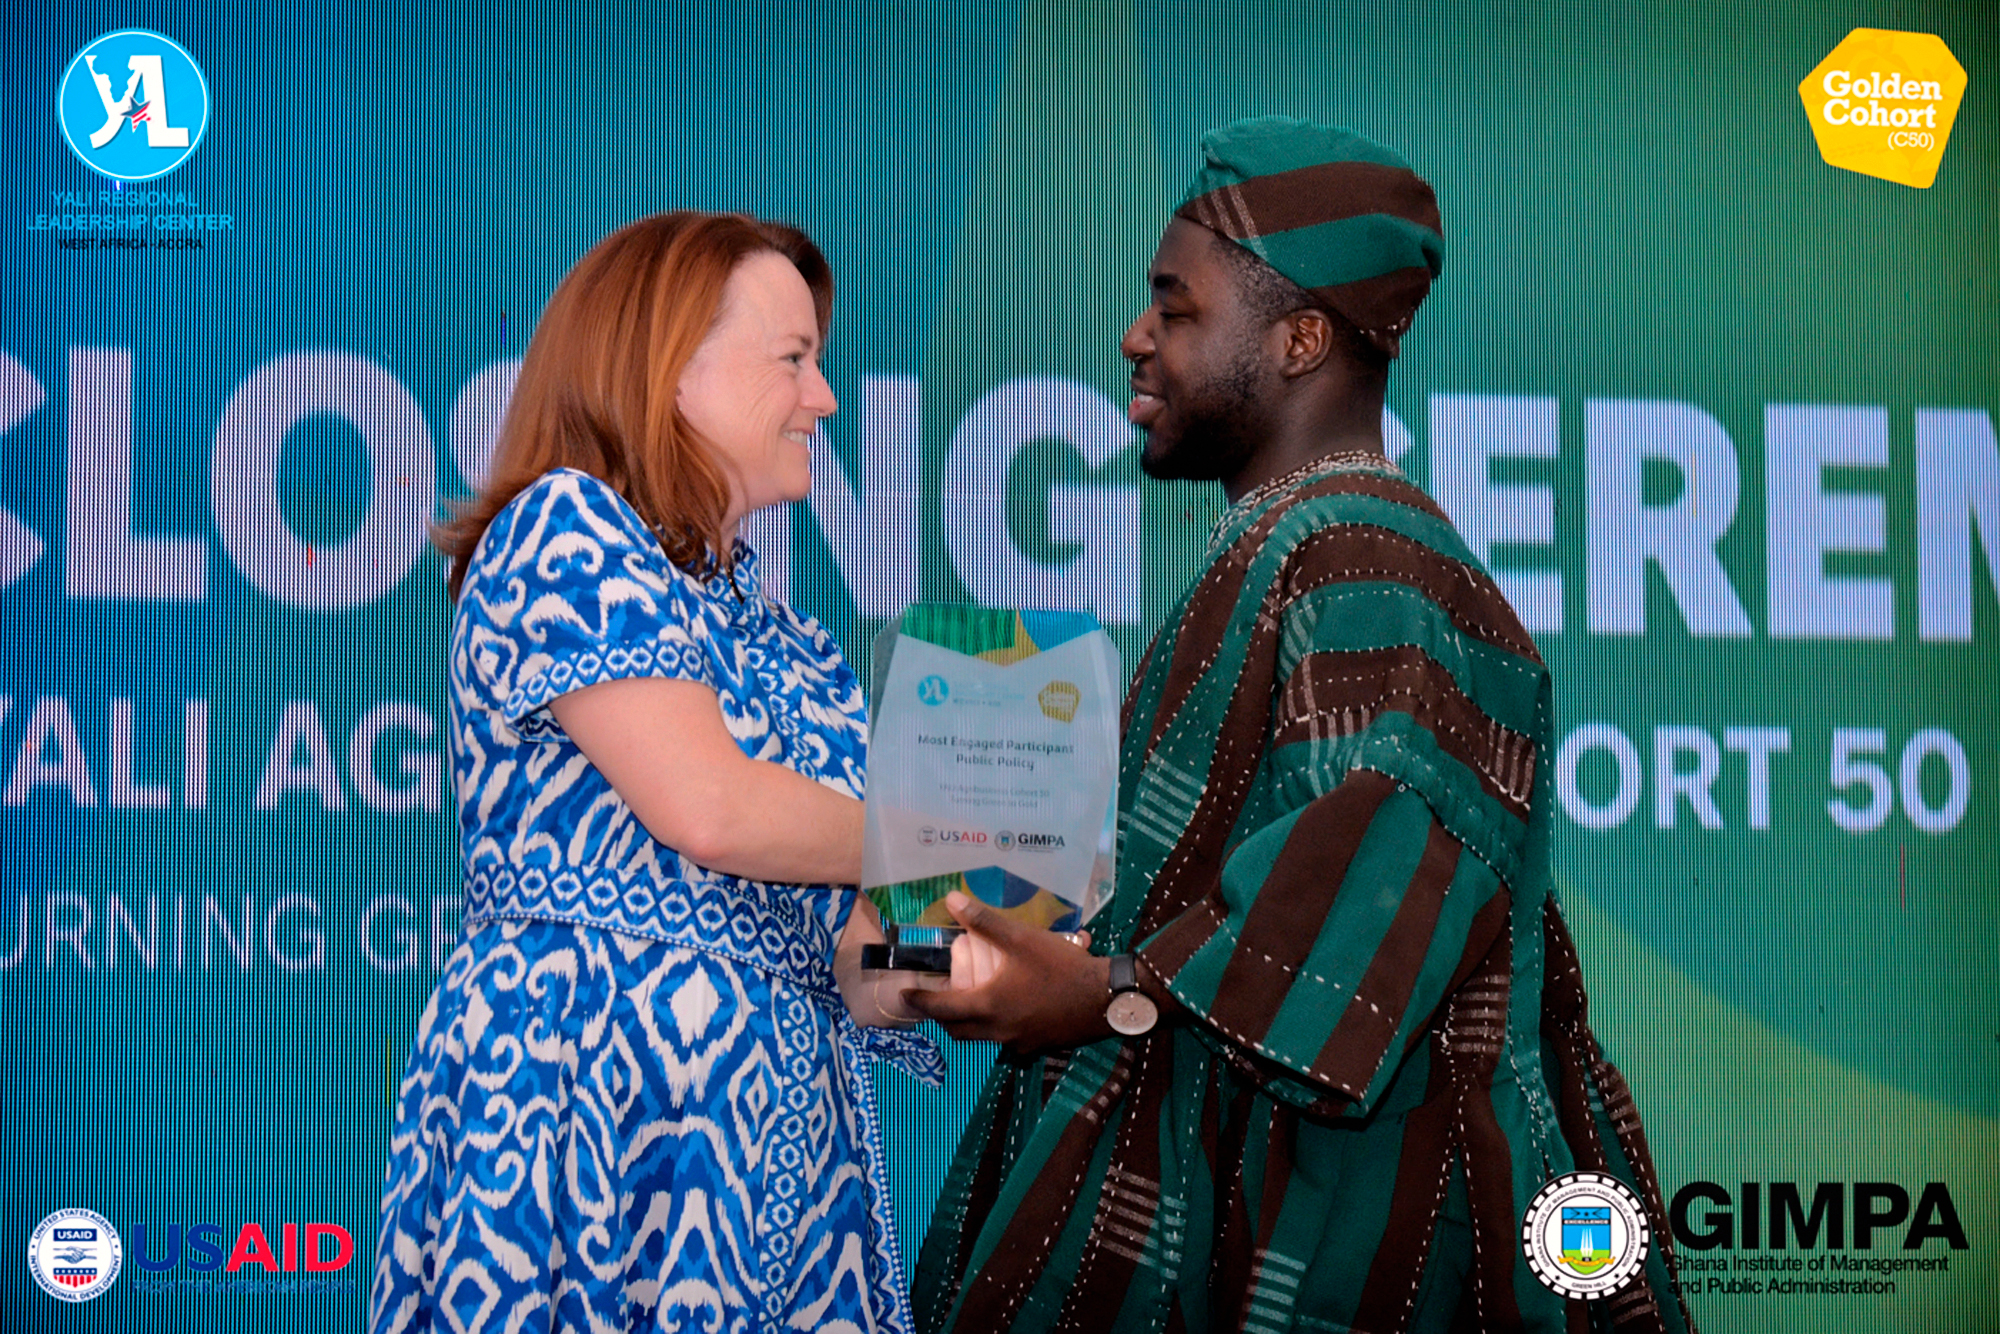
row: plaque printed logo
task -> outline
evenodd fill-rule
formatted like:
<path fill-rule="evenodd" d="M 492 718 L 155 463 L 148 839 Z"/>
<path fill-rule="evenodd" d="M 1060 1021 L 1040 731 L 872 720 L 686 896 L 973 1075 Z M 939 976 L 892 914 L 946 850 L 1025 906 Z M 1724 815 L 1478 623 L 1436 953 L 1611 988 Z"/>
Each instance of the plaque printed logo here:
<path fill-rule="evenodd" d="M 1045 716 L 1063 722 L 1072 722 L 1081 701 L 1081 693 L 1078 687 L 1066 681 L 1052 681 L 1041 690 L 1037 697 L 1039 707 Z"/>

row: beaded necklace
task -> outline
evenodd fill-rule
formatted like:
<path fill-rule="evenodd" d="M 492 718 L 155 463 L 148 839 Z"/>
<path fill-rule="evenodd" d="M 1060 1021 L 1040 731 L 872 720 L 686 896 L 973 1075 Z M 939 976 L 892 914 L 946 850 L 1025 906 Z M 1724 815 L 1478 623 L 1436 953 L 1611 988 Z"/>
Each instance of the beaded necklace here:
<path fill-rule="evenodd" d="M 1383 454 L 1362 450 L 1356 450 L 1318 456 L 1282 475 L 1259 484 L 1232 503 L 1217 519 L 1209 537 L 1207 555 L 1211 559 L 1220 549 L 1224 533 L 1238 521 L 1280 492 L 1306 483 L 1328 474 L 1352 471 L 1376 471 L 1403 478 L 1403 471 Z"/>

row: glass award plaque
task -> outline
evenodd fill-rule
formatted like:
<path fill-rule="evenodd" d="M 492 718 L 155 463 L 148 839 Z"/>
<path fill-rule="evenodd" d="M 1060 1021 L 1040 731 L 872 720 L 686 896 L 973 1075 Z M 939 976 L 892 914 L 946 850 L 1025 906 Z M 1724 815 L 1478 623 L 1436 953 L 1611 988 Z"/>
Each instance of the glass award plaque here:
<path fill-rule="evenodd" d="M 950 943 L 961 932 L 942 900 L 956 889 L 1015 919 L 1056 931 L 1076 931 L 1109 897 L 1112 879 L 1118 757 L 1119 651 L 1089 613 L 1020 611 L 929 603 L 912 605 L 874 643 L 862 887 L 879 910 L 888 944 L 864 950 L 863 967 L 948 972 Z"/>

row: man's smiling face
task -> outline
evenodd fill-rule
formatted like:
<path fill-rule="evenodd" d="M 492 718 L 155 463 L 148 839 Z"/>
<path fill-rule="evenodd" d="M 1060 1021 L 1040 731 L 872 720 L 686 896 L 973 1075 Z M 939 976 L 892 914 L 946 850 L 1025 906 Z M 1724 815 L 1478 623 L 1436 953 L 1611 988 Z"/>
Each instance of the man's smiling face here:
<path fill-rule="evenodd" d="M 1200 225 L 1176 218 L 1165 228 L 1148 274 L 1152 302 L 1133 322 L 1121 341 L 1121 352 L 1132 363 L 1130 420 L 1147 434 L 1140 467 L 1154 479 L 1219 480 L 1237 475 L 1270 432 L 1266 418 L 1275 372 L 1262 343 L 1269 326 L 1260 326 L 1243 297 L 1236 271 L 1219 247 L 1231 244 Z"/>

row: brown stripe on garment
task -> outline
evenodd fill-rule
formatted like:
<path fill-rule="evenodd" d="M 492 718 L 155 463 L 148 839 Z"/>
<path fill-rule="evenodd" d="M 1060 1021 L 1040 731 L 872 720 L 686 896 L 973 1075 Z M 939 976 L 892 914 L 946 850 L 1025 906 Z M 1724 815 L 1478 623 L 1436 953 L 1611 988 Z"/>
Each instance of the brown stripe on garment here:
<path fill-rule="evenodd" d="M 1256 177 L 1202 194 L 1176 211 L 1233 238 L 1277 233 L 1370 214 L 1388 214 L 1442 233 L 1441 218 L 1433 191 L 1410 169 L 1359 160 L 1316 164 Z"/>
<path fill-rule="evenodd" d="M 1696 1329 L 1678 1280 L 1678 1266 L 1656 1170 L 1625 1078 L 1605 1059 L 1586 1021 L 1587 1006 L 1578 954 L 1555 901 L 1550 898 L 1544 908 L 1545 953 L 1542 1026 L 1545 1049 L 1553 1053 L 1553 1066 L 1544 1072 L 1555 1095 L 1560 1130 L 1579 1169 L 1611 1172 L 1609 1156 L 1590 1105 L 1590 1085 L 1597 1085 L 1616 1138 L 1640 1192 L 1654 1238 L 1670 1276 L 1685 1328 Z M 1665 1328 L 1656 1306 L 1633 1313 L 1641 1328 Z"/>
<path fill-rule="evenodd" d="M 1426 514 L 1442 522 L 1449 523 L 1449 518 L 1431 497 L 1406 478 L 1388 473 L 1368 471 L 1335 474 L 1316 482 L 1301 491 L 1300 499 L 1318 498 L 1329 495 L 1359 495 L 1385 500 Z"/>
<path fill-rule="evenodd" d="M 1304 655 L 1282 688 L 1271 745 L 1338 739 L 1365 730 L 1384 712 L 1403 712 L 1433 735 L 1439 749 L 1476 774 L 1483 790 L 1522 821 L 1528 818 L 1535 773 L 1535 746 L 1528 737 L 1499 725 L 1462 692 L 1451 673 L 1417 646 L 1401 645 L 1394 648 L 1320 651 Z"/>
<path fill-rule="evenodd" d="M 1161 737 L 1216 660 L 1242 597 L 1247 576 L 1261 549 L 1285 514 L 1296 504 L 1342 494 L 1369 496 L 1414 508 L 1446 523 L 1448 519 L 1426 494 L 1406 480 L 1365 472 L 1333 474 L 1299 487 L 1274 502 L 1208 566 L 1192 590 L 1181 613 L 1170 664 L 1146 743 L 1148 754 L 1157 748 Z M 1274 621 L 1286 599 L 1283 570 L 1277 586 L 1265 593 L 1258 617 Z M 1301 546 L 1356 525 L 1342 522 L 1302 539 Z M 1298 565 L 1296 553 L 1288 553 L 1285 571 Z M 1523 631 L 1518 641 L 1532 653 L 1532 642 Z"/>
<path fill-rule="evenodd" d="M 1473 1083 L 1460 1079 L 1461 1101 L 1459 1119 L 1474 1251 L 1472 1270 L 1480 1325 L 1484 1329 L 1509 1330 L 1522 1328 L 1522 1319 L 1513 1285 L 1514 1267 L 1520 1253 L 1519 1218 L 1528 1201 L 1514 1199 L 1512 1151 L 1492 1105 L 1491 1074 Z"/>
<path fill-rule="evenodd" d="M 1220 917 L 1191 910 L 1206 899 L 1211 907 L 1218 907 L 1220 875 L 1228 840 L 1250 792 L 1250 784 L 1268 735 L 1270 702 L 1268 683 L 1274 678 L 1279 645 L 1277 620 L 1261 617 L 1246 653 L 1245 666 L 1233 687 L 1233 695 L 1213 744 L 1206 790 L 1198 803 L 1199 818 L 1191 817 L 1159 870 L 1134 929 L 1133 942 L 1145 940 L 1172 922 L 1177 928 L 1174 937 L 1140 953 L 1160 976 L 1170 979 L 1213 931 Z"/>
<path fill-rule="evenodd" d="M 1587 1003 L 1577 949 L 1556 903 L 1551 898 L 1544 907 L 1545 977 L 1557 984 L 1556 1018 L 1551 1021 L 1548 981 L 1544 989 L 1544 1033 L 1559 1030 L 1568 1036 L 1555 1044 L 1586 1074 L 1574 1081 L 1596 1163 L 1605 1165 L 1609 1159 L 1598 1137 L 1596 1121 L 1589 1108 L 1587 1081 L 1595 1081 L 1605 1110 L 1648 1215 L 1654 1239 L 1672 1281 L 1684 1324 L 1689 1331 L 1696 1329 L 1679 1281 L 1678 1261 L 1657 1171 L 1627 1080 L 1605 1056 L 1587 1024 Z M 1571 1080 L 1565 1071 L 1559 1082 L 1559 1120 L 1581 1166 L 1583 1158 L 1569 1133 Z"/>
<path fill-rule="evenodd" d="M 1506 1040 L 1507 1009 L 1511 993 L 1511 938 L 1503 932 L 1491 944 L 1470 977 L 1453 991 L 1441 1030 L 1455 1094 L 1456 1137 L 1464 1168 L 1473 1239 L 1473 1274 L 1481 1327 L 1497 1329 L 1520 1328 L 1521 1316 L 1513 1289 L 1513 1274 L 1519 1252 L 1518 1225 L 1524 1202 L 1514 1199 L 1512 1151 L 1493 1106 L 1491 1088 Z"/>
<path fill-rule="evenodd" d="M 1260 1248 L 1267 1247 L 1277 1228 L 1297 1155 L 1299 1112 L 1287 1104 L 1274 1102 L 1268 1147 L 1263 1179 L 1257 1238 Z"/>
<path fill-rule="evenodd" d="M 1433 277 L 1427 267 L 1418 264 L 1357 281 L 1308 289 L 1314 298 L 1348 319 L 1363 331 L 1379 331 L 1399 334 L 1408 328 L 1413 314 L 1428 293 Z"/>
<path fill-rule="evenodd" d="M 921 1329 L 942 1329 L 956 1301 L 978 1234 L 990 1214 L 1000 1181 L 1010 1163 L 1007 1129 L 1030 1077 L 1018 1060 L 1003 1053 L 995 1061 L 991 1107 L 983 1101 L 966 1128 L 939 1201 L 932 1226 L 924 1238 L 910 1298 Z"/>
<path fill-rule="evenodd" d="M 1334 584 L 1387 581 L 1403 584 L 1425 595 L 1461 633 L 1540 664 L 1537 647 L 1494 580 L 1476 566 L 1437 551 L 1411 537 L 1371 524 L 1355 522 L 1319 530 L 1301 542 L 1292 555 L 1291 596 L 1300 597 Z"/>
<path fill-rule="evenodd" d="M 1226 237 L 1241 239 L 1246 235 L 1247 229 L 1236 213 L 1224 189 L 1208 192 L 1184 204 L 1176 210 L 1175 216 L 1183 217 Z"/>
<path fill-rule="evenodd" d="M 965 1221 L 949 1268 L 956 1281 L 962 1281 L 980 1231 L 991 1214 L 1005 1179 L 1011 1156 L 1008 1152 L 1009 1133 L 1024 1086 L 1035 1077 L 1029 1070 L 1010 1069 L 995 1104 L 973 1179 L 968 1185 Z M 1003 1055 L 998 1062 L 1004 1066 L 1008 1059 Z"/>
<path fill-rule="evenodd" d="M 1146 743 L 1148 756 L 1156 750 L 1167 727 L 1173 722 L 1220 653 L 1257 552 L 1276 520 L 1276 512 L 1286 507 L 1281 502 L 1263 516 L 1240 538 L 1217 556 L 1200 577 L 1181 612 L 1171 658 Z"/>
<path fill-rule="evenodd" d="M 1395 915 L 1339 1019 L 1310 1067 L 1313 1077 L 1326 1084 L 1364 1095 L 1400 1026 L 1432 942 L 1444 901 L 1462 855 L 1462 846 L 1433 817 L 1422 856 L 1402 894 Z"/>
<path fill-rule="evenodd" d="M 1611 1124 L 1614 1136 L 1632 1168 L 1650 1212 L 1664 1216 L 1660 1191 L 1634 1098 L 1622 1073 L 1603 1057 L 1593 1037 L 1591 1045 L 1598 1053 L 1591 1067 L 1592 1077 L 1597 1086 L 1606 1118 Z"/>
<path fill-rule="evenodd" d="M 1143 924 L 1134 934 L 1135 941 L 1153 935 L 1152 939 L 1133 952 L 1154 975 L 1168 982 L 1211 940 L 1226 920 L 1227 912 L 1217 892 L 1212 891 L 1195 905 L 1172 915 L 1155 934 Z M 1154 885 L 1153 896 L 1164 898 L 1181 885 L 1209 881 L 1213 878 L 1203 873 L 1202 863 L 1190 861 L 1184 873 L 1167 874 L 1175 869 L 1171 863 Z M 1163 892 L 1159 880 L 1173 880 Z M 1153 900 L 1148 898 L 1147 915 L 1152 916 Z"/>
<path fill-rule="evenodd" d="M 1630 1283 L 1604 1301 L 1611 1315 L 1611 1327 L 1617 1331 L 1638 1331 L 1642 1334 L 1666 1334 L 1667 1326 L 1650 1284 L 1642 1281 Z"/>
<path fill-rule="evenodd" d="M 1272 701 L 1265 689 L 1274 677 L 1281 630 L 1277 609 L 1296 594 L 1282 571 L 1263 597 L 1209 764 L 1210 789 L 1201 802 L 1201 818 L 1192 820 L 1164 862 L 1134 930 L 1134 942 L 1173 928 L 1141 954 L 1158 975 L 1170 979 L 1211 936 L 1222 918 L 1218 892 L 1224 849 L 1248 794 L 1247 782 L 1267 744 Z M 1302 486 L 1275 502 L 1210 567 L 1189 598 L 1147 744 L 1150 753 L 1210 668 L 1220 650 L 1257 551 L 1293 504 L 1345 494 L 1374 496 L 1443 517 L 1432 502 L 1408 482 L 1371 473 L 1337 473 Z M 1190 911 L 1206 897 L 1208 913 Z"/>
<path fill-rule="evenodd" d="M 1405 1120 L 1388 1213 L 1356 1305 L 1350 1328 L 1376 1334 L 1388 1334 L 1405 1329 L 1433 1240 L 1435 1225 L 1448 1186 L 1452 1133 L 1452 1104 L 1445 1061 L 1435 1058 L 1429 1074 L 1424 1100 Z"/>
<path fill-rule="evenodd" d="M 1255 1098 L 1253 1086 L 1244 1084 L 1230 1102 L 1218 1145 L 1228 1175 L 1215 1182 L 1215 1228 L 1208 1276 L 1210 1328 L 1230 1328 L 1234 1322 L 1223 1314 L 1238 1311 L 1249 1288 L 1255 1241 L 1249 1216 L 1245 1175 L 1246 1148 L 1255 1112 L 1269 1113 L 1270 1101 Z M 1212 1085 L 1209 1097 L 1214 1098 L 1221 1090 Z"/>
<path fill-rule="evenodd" d="M 1510 894 L 1503 886 L 1475 914 L 1467 929 L 1466 942 L 1460 961 L 1441 994 L 1448 998 L 1454 996 L 1467 985 L 1485 958 L 1507 931 L 1511 900 Z M 1413 1033 L 1410 1045 L 1412 1049 L 1421 1036 Z M 1439 1027 L 1434 1022 L 1432 1029 Z"/>
<path fill-rule="evenodd" d="M 1264 1277 L 1260 1258 L 1268 1252 L 1279 1223 L 1297 1158 L 1299 1110 L 1274 1100 L 1271 1105 L 1271 1122 L 1260 1194 L 1261 1198 L 1257 1234 L 1253 1245 L 1251 1282 L 1244 1286 L 1240 1311 L 1233 1320 L 1216 1322 L 1222 1328 L 1245 1331 Z M 1287 1298 L 1286 1306 L 1296 1306 L 1295 1300 Z"/>
<path fill-rule="evenodd" d="M 1543 1036 L 1554 1055 L 1554 1068 L 1545 1072 L 1555 1096 L 1560 1129 L 1580 1170 L 1608 1171 L 1608 1159 L 1589 1105 L 1589 1071 L 1594 1055 L 1585 1016 L 1587 1004 L 1578 956 L 1553 899 L 1546 900 L 1543 915 L 1545 953 L 1541 1027 Z"/>
<path fill-rule="evenodd" d="M 1135 1281 L 1144 1244 L 1111 1230 L 1116 1228 L 1150 1237 L 1154 1262 L 1165 1266 L 1167 1251 L 1177 1248 L 1159 1233 L 1162 1166 L 1160 1122 L 1174 1078 L 1174 1036 L 1158 1029 L 1151 1036 L 1129 1041 L 1125 1049 L 1133 1055 L 1134 1070 L 1124 1112 L 1116 1132 L 1090 1233 L 1054 1329 L 1089 1334 L 1113 1327 Z"/>
<path fill-rule="evenodd" d="M 1544 907 L 1545 967 L 1543 1027 L 1547 1035 L 1563 1034 L 1587 1080 L 1596 1084 L 1607 1120 L 1636 1177 L 1649 1212 L 1664 1218 L 1663 1198 L 1635 1102 L 1623 1074 L 1605 1058 L 1587 1022 L 1587 997 L 1583 984 L 1579 953 L 1553 898 Z M 1596 1130 L 1586 1091 L 1582 1111 Z"/>
<path fill-rule="evenodd" d="M 1253 1046 L 1261 1042 L 1290 990 L 1293 978 L 1319 938 L 1351 862 L 1382 802 L 1396 790 L 1395 780 L 1364 769 L 1306 807 L 1292 827 L 1245 918 L 1208 1010 L 1209 1021 L 1232 1041 Z"/>
<path fill-rule="evenodd" d="M 1022 1302 L 1040 1278 L 1054 1250 L 1055 1241 L 1072 1212 L 1102 1130 L 1103 1119 L 1125 1094 L 1132 1071 L 1132 1051 L 1122 1048 L 1112 1070 L 1084 1110 L 1072 1115 L 1035 1177 L 1038 1189 L 1029 1191 L 1006 1224 L 984 1266 L 966 1277 L 955 1328 L 965 1334 L 981 1330 L 1005 1330 L 1010 1326 Z"/>
<path fill-rule="evenodd" d="M 1035 1108 L 1037 1115 L 1052 1096 L 1062 1077 L 1067 1071 L 1073 1053 L 1068 1050 L 1055 1050 L 1041 1057 L 1042 1079 L 1040 1095 L 1041 1101 Z"/>
<path fill-rule="evenodd" d="M 1122 737 L 1130 730 L 1134 708 L 1165 627 L 1164 621 L 1162 627 L 1156 630 L 1145 648 L 1129 681 L 1120 710 L 1120 736 Z"/>
<path fill-rule="evenodd" d="M 1599 1086 L 1619 1142 L 1639 1188 L 1649 1218 L 1652 1235 L 1673 1285 L 1685 1328 L 1691 1332 L 1696 1328 L 1679 1280 L 1678 1259 L 1654 1161 L 1628 1085 L 1621 1072 L 1600 1054 L 1595 1066 Z"/>

